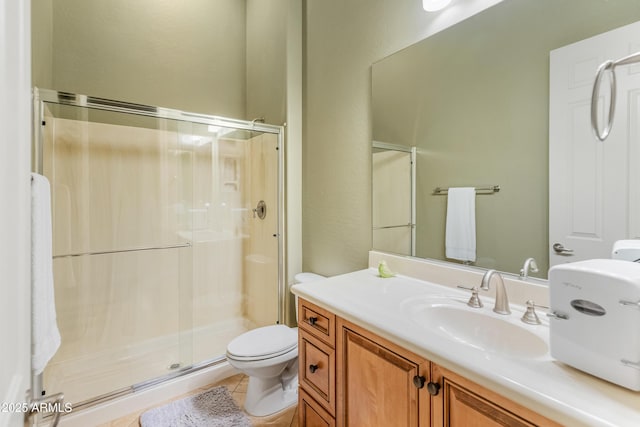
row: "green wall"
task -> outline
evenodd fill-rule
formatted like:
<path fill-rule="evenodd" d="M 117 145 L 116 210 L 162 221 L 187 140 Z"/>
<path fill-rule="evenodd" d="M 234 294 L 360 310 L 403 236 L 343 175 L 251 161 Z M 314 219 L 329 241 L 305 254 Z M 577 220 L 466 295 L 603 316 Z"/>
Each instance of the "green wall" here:
<path fill-rule="evenodd" d="M 286 44 L 287 0 L 193 0 L 183 1 L 161 0 L 43 0 L 34 3 L 32 8 L 34 60 L 34 85 L 47 88 L 125 101 L 248 120 L 263 116 L 268 123 L 281 124 L 285 122 L 286 66 Z"/>
<path fill-rule="evenodd" d="M 496 2 L 488 0 L 456 0 L 455 6 L 436 14 L 424 12 L 420 0 L 305 0 L 304 86 L 303 188 L 303 269 L 327 275 L 338 274 L 365 268 L 372 240 L 371 221 L 371 151 L 372 129 L 371 94 L 371 64 Z"/>
<path fill-rule="evenodd" d="M 53 88 L 53 43 L 52 39 L 53 35 L 53 0 L 40 0 L 36 2 L 32 2 L 31 9 L 31 48 L 32 86 L 47 88 Z"/>

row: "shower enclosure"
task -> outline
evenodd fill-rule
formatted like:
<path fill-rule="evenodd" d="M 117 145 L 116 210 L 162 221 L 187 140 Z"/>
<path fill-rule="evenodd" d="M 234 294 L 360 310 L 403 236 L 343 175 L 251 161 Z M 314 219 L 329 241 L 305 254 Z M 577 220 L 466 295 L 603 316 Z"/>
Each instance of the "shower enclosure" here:
<path fill-rule="evenodd" d="M 75 410 L 223 360 L 227 343 L 242 332 L 260 326 L 282 322 L 284 313 L 282 176 L 283 142 L 282 127 L 151 107 L 39 89 L 34 90 L 35 116 L 34 170 L 46 176 L 52 185 L 53 261 L 57 319 L 63 344 L 47 367 L 40 382 L 47 395 L 62 391 Z"/>

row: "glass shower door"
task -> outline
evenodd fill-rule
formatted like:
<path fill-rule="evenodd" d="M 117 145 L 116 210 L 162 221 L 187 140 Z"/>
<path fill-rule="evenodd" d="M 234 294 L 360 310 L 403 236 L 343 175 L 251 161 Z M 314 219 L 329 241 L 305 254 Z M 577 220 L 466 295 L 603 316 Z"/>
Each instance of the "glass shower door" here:
<path fill-rule="evenodd" d="M 48 91 L 41 91 L 38 146 L 35 153 L 37 167 L 50 181 L 52 192 L 54 279 L 58 325 L 63 342 L 45 370 L 43 384 L 47 394 L 63 392 L 76 409 L 149 387 L 165 380 L 224 360 L 227 343 L 245 331 L 283 321 L 282 218 L 281 128 L 251 123 Z"/>
<path fill-rule="evenodd" d="M 45 103 L 43 126 L 43 173 L 50 181 L 52 190 L 54 279 L 58 323 L 62 338 L 62 345 L 44 372 L 44 387 L 50 391 L 65 391 L 66 400 L 75 404 L 129 389 L 131 385 L 150 380 L 192 363 L 191 329 L 192 244 L 178 233 L 187 221 L 184 206 L 192 203 L 192 190 L 186 183 L 192 175 L 192 161 L 179 137 L 185 125 L 174 120 L 145 117 L 80 107 Z"/>
<path fill-rule="evenodd" d="M 278 233 L 278 136 L 273 134 L 200 124 L 194 124 L 190 138 L 197 142 L 194 148 L 193 176 L 192 237 L 194 260 L 193 295 L 193 359 L 197 363 L 225 353 L 227 343 L 248 329 L 278 323 L 279 244 Z M 263 206 L 261 213 L 257 205 Z"/>

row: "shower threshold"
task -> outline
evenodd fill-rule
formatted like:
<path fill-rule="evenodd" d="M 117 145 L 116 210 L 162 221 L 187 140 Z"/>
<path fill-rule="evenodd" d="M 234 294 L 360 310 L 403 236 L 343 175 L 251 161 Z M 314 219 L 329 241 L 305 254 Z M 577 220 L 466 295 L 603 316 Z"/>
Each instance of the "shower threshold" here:
<path fill-rule="evenodd" d="M 162 384 L 180 377 L 192 374 L 207 368 L 210 368 L 226 362 L 226 356 L 221 356 L 188 366 L 162 376 L 126 387 L 77 403 L 73 404 L 73 413 L 80 411 L 85 410 L 121 397 L 136 393 Z M 42 418 L 46 421 L 55 414 L 48 414 Z"/>

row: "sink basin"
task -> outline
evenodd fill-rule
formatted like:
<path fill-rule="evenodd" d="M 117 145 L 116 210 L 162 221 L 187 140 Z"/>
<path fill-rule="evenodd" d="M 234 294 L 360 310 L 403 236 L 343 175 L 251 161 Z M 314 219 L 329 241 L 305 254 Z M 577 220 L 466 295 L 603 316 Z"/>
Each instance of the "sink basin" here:
<path fill-rule="evenodd" d="M 540 325 L 528 325 L 520 321 L 521 313 L 514 312 L 510 315 L 500 315 L 492 312 L 490 308 L 486 307 L 479 309 L 471 308 L 458 300 L 451 299 L 450 302 L 417 300 L 409 301 L 405 306 L 405 311 L 412 321 L 425 328 L 458 342 L 485 352 L 498 353 L 504 356 L 519 358 L 534 358 L 546 355 L 549 350 L 547 341 L 543 338 L 546 326 Z"/>

